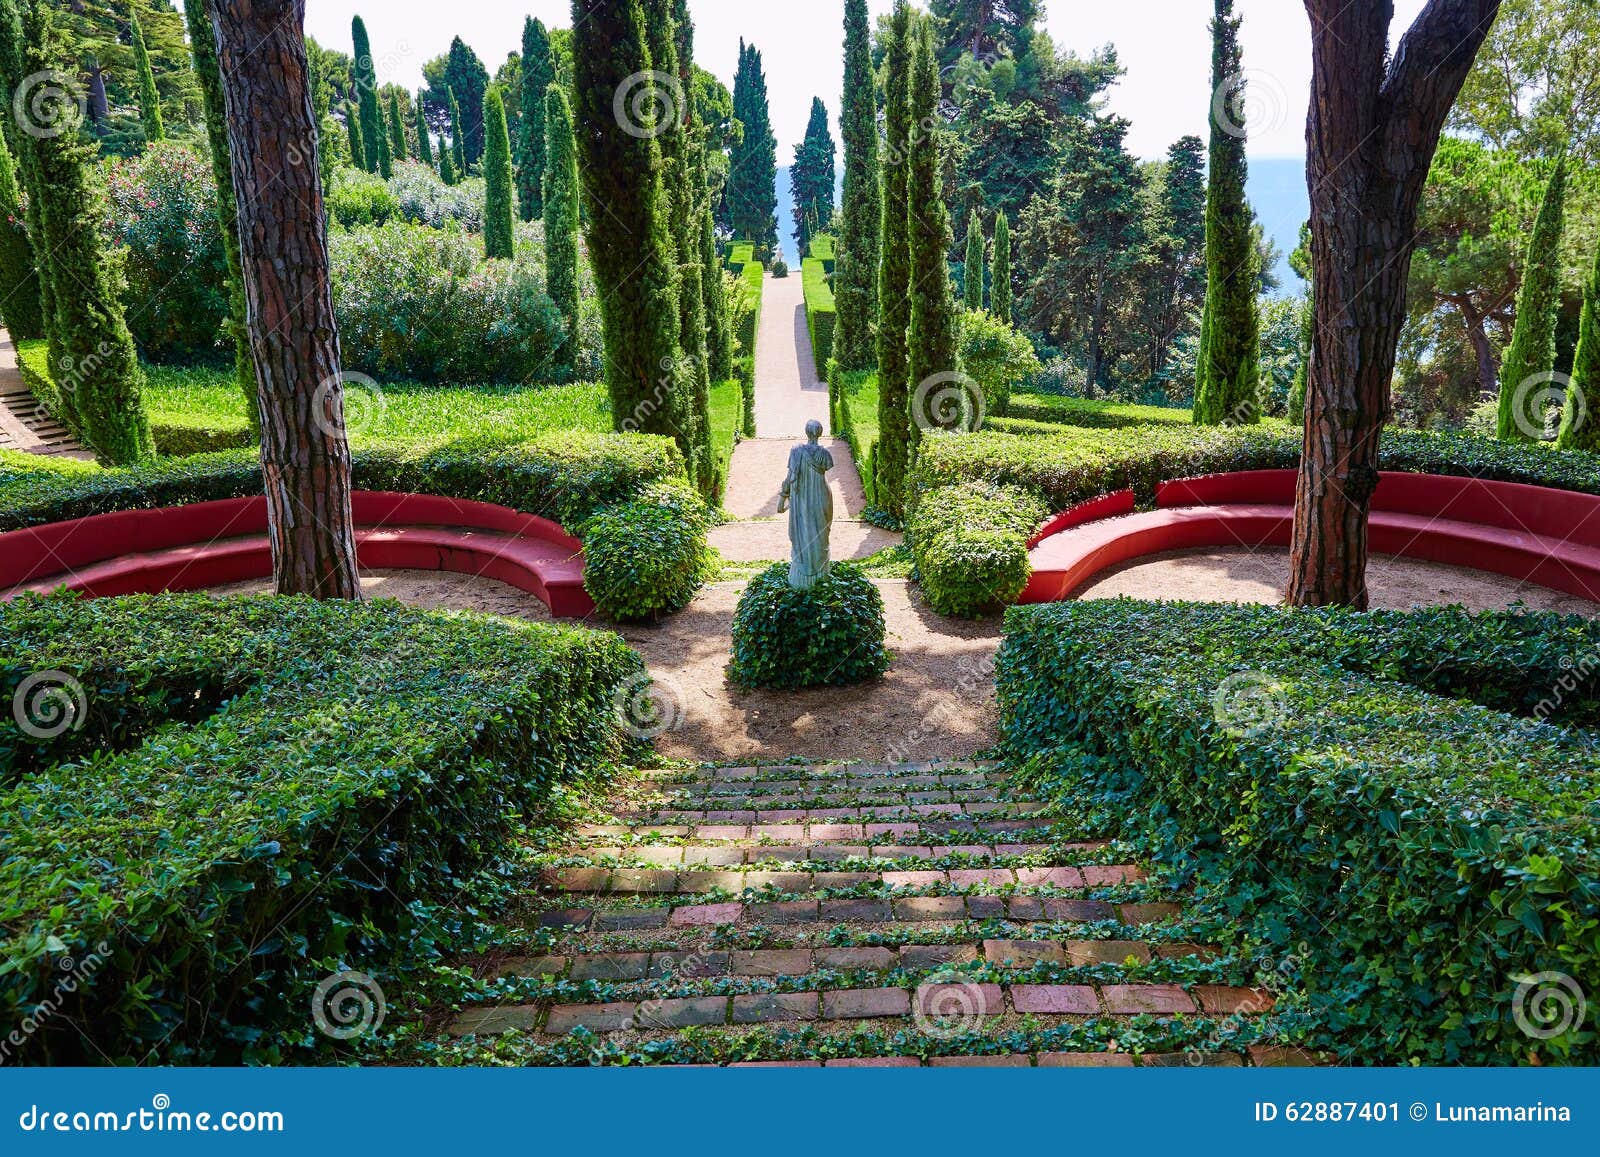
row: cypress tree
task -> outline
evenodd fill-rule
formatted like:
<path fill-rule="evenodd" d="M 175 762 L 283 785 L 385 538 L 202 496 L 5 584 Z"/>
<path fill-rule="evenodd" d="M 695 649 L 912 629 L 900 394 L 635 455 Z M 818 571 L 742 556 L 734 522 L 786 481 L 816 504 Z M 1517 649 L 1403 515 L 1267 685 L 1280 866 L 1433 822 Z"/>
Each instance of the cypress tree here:
<path fill-rule="evenodd" d="M 388 115 L 389 135 L 393 159 L 397 161 L 405 161 L 408 156 L 405 125 L 400 109 L 397 91 L 390 90 L 388 102 Z"/>
<path fill-rule="evenodd" d="M 357 15 L 352 18 L 353 78 L 358 105 L 361 137 L 365 145 L 366 168 L 370 172 L 381 172 L 383 154 L 387 151 L 386 137 L 379 107 L 375 67 L 368 33 L 362 17 Z"/>
<path fill-rule="evenodd" d="M 741 49 L 741 67 L 736 78 L 734 97 L 735 113 L 745 129 L 742 141 L 733 149 L 727 193 L 735 237 L 755 243 L 758 261 L 769 262 L 778 250 L 776 203 L 776 140 L 772 132 L 767 89 L 760 52 L 752 45 Z"/>
<path fill-rule="evenodd" d="M 389 136 L 381 110 L 378 115 L 376 142 L 376 154 L 377 172 L 385 181 L 393 176 L 393 156 Z M 372 150 L 368 149 L 368 160 L 372 160 Z"/>
<path fill-rule="evenodd" d="M 695 460 L 683 395 L 676 271 L 667 210 L 661 188 L 661 154 L 654 136 L 625 131 L 612 108 L 615 92 L 629 79 L 651 69 L 640 0 L 573 0 L 574 118 L 587 217 L 587 247 L 602 309 L 607 386 L 617 430 L 674 435 L 687 465 Z"/>
<path fill-rule="evenodd" d="M 1569 389 L 1557 443 L 1558 448 L 1600 452 L 1600 250 L 1597 250 L 1595 269 L 1585 286 L 1578 339 Z"/>
<path fill-rule="evenodd" d="M 39 295 L 39 281 L 35 269 L 33 248 L 22 215 L 14 161 L 2 135 L 0 135 L 0 318 L 14 341 L 45 336 L 44 324 Z"/>
<path fill-rule="evenodd" d="M 34 332 L 25 335 L 13 328 L 13 337 L 46 337 L 53 310 L 53 299 L 49 278 L 48 245 L 40 211 L 41 197 L 29 195 L 27 199 L 24 240 L 28 243 L 33 274 L 31 283 L 37 302 L 37 321 Z M 18 0 L 0 0 L 0 92 L 13 92 L 28 72 L 25 56 L 26 39 Z M 24 190 L 39 188 L 38 168 L 34 137 L 22 131 L 14 116 L 0 115 L 0 132 L 10 145 Z M 26 295 L 28 282 L 24 279 L 21 290 Z M 28 305 L 22 305 L 23 314 L 29 313 Z"/>
<path fill-rule="evenodd" d="M 942 183 L 942 165 L 936 126 L 939 122 L 940 79 L 931 21 L 922 19 L 914 35 L 910 98 L 912 131 L 908 195 L 912 309 L 909 342 L 912 423 L 910 429 L 913 446 L 920 440 L 922 428 L 959 426 L 967 416 L 937 407 L 945 390 L 933 387 L 939 375 L 960 374 L 958 315 L 947 262 L 952 236 Z"/>
<path fill-rule="evenodd" d="M 448 146 L 441 136 L 439 143 L 440 162 L 439 171 L 442 182 L 449 187 L 458 184 L 460 178 L 457 173 L 453 157 L 455 150 Z"/>
<path fill-rule="evenodd" d="M 964 274 L 964 305 L 968 310 L 979 311 L 983 309 L 984 291 L 984 239 L 980 216 L 977 210 L 973 209 L 969 216 Z"/>
<path fill-rule="evenodd" d="M 510 260 L 514 255 L 514 229 L 513 180 L 509 138 L 502 96 L 498 86 L 491 86 L 484 100 L 485 147 L 484 166 L 486 189 L 484 234 L 485 256 Z"/>
<path fill-rule="evenodd" d="M 871 53 L 869 17 L 866 0 L 846 0 L 844 74 L 841 132 L 844 149 L 844 177 L 842 219 L 836 251 L 834 287 L 838 313 L 834 342 L 834 359 L 847 370 L 870 366 L 875 358 L 873 329 L 877 320 L 879 263 L 882 234 L 882 190 L 880 186 L 876 89 Z"/>
<path fill-rule="evenodd" d="M 105 463 L 125 466 L 153 457 L 155 450 L 142 396 L 145 380 L 123 312 L 117 267 L 102 238 L 100 227 L 108 210 L 95 147 L 75 132 L 37 139 L 36 148 L 42 220 L 55 284 L 72 285 L 72 292 L 55 294 L 53 314 L 47 321 L 52 375 L 58 387 L 62 419 Z M 27 37 L 26 62 L 30 73 L 61 71 L 68 60 L 47 8 L 35 4 L 24 19 Z"/>
<path fill-rule="evenodd" d="M 522 35 L 521 70 L 521 148 L 517 171 L 518 202 L 522 219 L 526 222 L 541 218 L 544 214 L 542 185 L 547 137 L 545 127 L 546 91 L 555 79 L 548 32 L 542 21 L 527 16 Z"/>
<path fill-rule="evenodd" d="M 649 53 L 654 70 L 678 82 L 661 93 L 657 104 L 667 119 L 656 127 L 662 159 L 662 207 L 669 216 L 668 236 L 673 244 L 678 275 L 679 347 L 688 358 L 685 405 L 688 438 L 694 446 L 691 473 L 704 496 L 715 497 L 715 462 L 710 443 L 709 394 L 710 383 L 706 339 L 706 320 L 700 261 L 699 163 L 685 125 L 690 122 L 692 97 L 682 82 L 671 0 L 642 0 Z"/>
<path fill-rule="evenodd" d="M 451 135 L 451 153 L 457 180 L 464 179 L 468 174 L 463 126 L 460 107 L 454 89 L 447 89 Z"/>
<path fill-rule="evenodd" d="M 1497 433 L 1502 440 L 1536 440 L 1533 431 L 1522 428 L 1537 423 L 1541 416 L 1529 412 L 1529 390 L 1547 385 L 1555 364 L 1557 327 L 1560 305 L 1560 248 L 1562 240 L 1567 160 L 1562 156 L 1546 188 L 1527 252 L 1512 338 L 1502 362 Z"/>
<path fill-rule="evenodd" d="M 255 365 L 246 327 L 246 302 L 239 245 L 236 201 L 225 103 L 212 24 L 206 3 L 185 4 L 184 10 L 194 72 L 200 88 L 213 174 L 217 193 L 217 213 L 227 269 L 229 309 L 228 330 L 234 341 L 236 378 L 246 401 L 251 432 L 259 433 L 260 415 Z"/>
<path fill-rule="evenodd" d="M 346 107 L 346 121 L 352 164 L 356 167 L 366 171 L 371 171 L 368 164 L 366 147 L 360 123 L 359 109 L 353 104 Z"/>
<path fill-rule="evenodd" d="M 686 0 L 675 0 L 673 12 L 681 83 L 689 104 L 691 144 L 695 161 L 693 185 L 699 206 L 699 254 L 706 333 L 706 353 L 709 379 L 717 383 L 733 378 L 732 338 L 720 260 L 717 252 L 716 231 L 707 172 L 707 135 L 703 117 L 694 96 L 694 28 Z"/>
<path fill-rule="evenodd" d="M 418 92 L 415 104 L 415 125 L 418 142 L 418 159 L 429 167 L 433 166 L 433 154 L 431 142 L 431 131 L 427 120 L 423 94 Z"/>
<path fill-rule="evenodd" d="M 163 140 L 165 136 L 159 93 L 156 86 L 145 40 L 136 10 L 130 10 L 130 30 L 135 67 L 138 81 L 141 121 L 147 142 Z"/>
<path fill-rule="evenodd" d="M 569 103 L 560 84 L 550 84 L 544 96 L 545 170 L 540 183 L 544 204 L 544 227 L 549 295 L 562 315 L 565 331 L 564 360 L 570 369 L 575 366 L 579 350 L 580 305 L 578 271 L 578 181 L 576 149 Z"/>
<path fill-rule="evenodd" d="M 1247 173 L 1245 127 L 1243 123 L 1242 56 L 1239 44 L 1240 18 L 1233 17 L 1233 0 L 1215 0 L 1213 31 L 1213 92 L 1222 92 L 1227 85 L 1237 86 L 1231 114 L 1224 117 L 1214 101 L 1210 129 L 1209 178 L 1206 208 L 1206 247 L 1207 285 L 1197 365 L 1194 422 L 1204 425 L 1259 423 L 1260 325 L 1257 309 L 1258 261 L 1252 230 L 1253 220 L 1245 195 Z"/>
<path fill-rule="evenodd" d="M 793 214 L 802 257 L 807 254 L 814 234 L 828 227 L 832 220 L 836 182 L 836 148 L 829 129 L 827 109 L 820 98 L 814 98 L 804 140 L 797 150 L 791 173 L 791 188 L 793 200 Z"/>
<path fill-rule="evenodd" d="M 909 151 L 912 134 L 910 96 L 912 16 L 907 0 L 898 0 L 892 16 L 886 55 L 886 149 L 883 182 L 880 273 L 878 291 L 881 312 L 877 336 L 879 375 L 879 440 L 873 456 L 877 504 L 896 518 L 904 518 L 904 493 L 911 446 L 908 333 L 912 315 L 910 292 L 912 284 L 909 201 Z"/>
<path fill-rule="evenodd" d="M 991 262 L 990 288 L 991 311 L 997 320 L 1008 325 L 1012 324 L 1012 297 L 1010 263 L 1010 240 L 1008 219 L 1003 211 L 996 211 Z"/>

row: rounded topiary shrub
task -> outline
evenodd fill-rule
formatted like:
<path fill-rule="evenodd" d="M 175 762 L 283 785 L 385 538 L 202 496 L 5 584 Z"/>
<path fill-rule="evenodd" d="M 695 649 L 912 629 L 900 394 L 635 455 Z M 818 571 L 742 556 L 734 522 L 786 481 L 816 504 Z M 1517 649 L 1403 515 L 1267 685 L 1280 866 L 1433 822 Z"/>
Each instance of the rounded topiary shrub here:
<path fill-rule="evenodd" d="M 858 567 L 835 563 L 829 576 L 807 591 L 795 591 L 788 583 L 788 564 L 779 562 L 752 580 L 739 602 L 732 629 L 732 659 L 727 670 L 731 682 L 746 688 L 798 689 L 805 687 L 849 685 L 875 678 L 886 672 L 891 658 L 885 647 L 885 622 L 882 595 Z"/>
<path fill-rule="evenodd" d="M 710 517 L 701 499 L 682 483 L 656 483 L 635 498 L 600 510 L 581 527 L 585 559 L 585 586 L 601 613 L 616 621 L 648 620 L 683 609 L 693 598 L 705 577 L 708 561 L 706 537 Z"/>

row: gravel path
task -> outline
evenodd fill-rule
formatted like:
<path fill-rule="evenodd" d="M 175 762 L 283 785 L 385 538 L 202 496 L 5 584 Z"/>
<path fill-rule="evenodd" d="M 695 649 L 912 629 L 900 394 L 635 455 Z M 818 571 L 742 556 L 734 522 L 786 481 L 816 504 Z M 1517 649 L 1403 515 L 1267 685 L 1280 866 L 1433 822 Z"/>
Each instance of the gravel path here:
<path fill-rule="evenodd" d="M 806 421 L 814 419 L 828 427 L 828 392 L 813 358 L 805 314 L 802 279 L 797 273 L 783 279 L 766 277 L 758 331 L 755 370 L 756 393 L 756 434 L 761 438 L 796 439 L 803 437 Z"/>

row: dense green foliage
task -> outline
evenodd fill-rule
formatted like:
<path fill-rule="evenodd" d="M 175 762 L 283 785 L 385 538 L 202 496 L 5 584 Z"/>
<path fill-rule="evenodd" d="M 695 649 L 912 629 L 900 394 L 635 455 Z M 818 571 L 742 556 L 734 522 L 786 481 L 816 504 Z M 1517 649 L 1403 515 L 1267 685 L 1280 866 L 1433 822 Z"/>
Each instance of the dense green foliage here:
<path fill-rule="evenodd" d="M 802 264 L 803 289 L 809 336 L 816 365 L 822 373 L 833 357 L 835 336 L 838 319 L 835 299 L 823 262 L 815 257 L 807 257 Z"/>
<path fill-rule="evenodd" d="M 743 125 L 743 137 L 733 150 L 725 195 L 729 225 L 734 236 L 754 242 L 757 260 L 769 263 L 778 251 L 776 204 L 776 141 L 771 125 L 767 87 L 760 50 L 741 41 L 739 63 L 735 79 L 733 115 Z"/>
<path fill-rule="evenodd" d="M 1591 727 L 1600 720 L 1591 663 L 1600 629 L 1581 617 L 1503 613 L 1471 615 L 1459 608 L 1400 613 L 1093 601 L 1010 610 L 996 672 L 1007 745 L 1038 760 L 1026 772 L 1076 814 L 1114 822 L 1192 883 L 1196 905 L 1228 925 L 1244 918 L 1268 955 L 1295 955 L 1306 998 L 1332 1034 L 1309 1043 L 1388 1063 L 1509 1064 L 1537 1058 L 1593 1063 L 1600 1055 L 1589 1017 L 1549 1040 L 1532 1040 L 1514 1020 L 1529 1013 L 1513 996 L 1522 977 L 1547 972 L 1592 977 L 1600 967 L 1593 932 L 1600 920 L 1600 849 L 1591 787 L 1599 769 Z"/>
<path fill-rule="evenodd" d="M 502 95 L 497 87 L 491 87 L 485 98 L 484 118 L 486 143 L 483 164 L 486 189 L 484 235 L 485 257 L 509 259 L 514 255 L 513 223 L 516 218 L 509 136 Z"/>
<path fill-rule="evenodd" d="M 1011 252 L 1009 227 L 1005 214 L 996 214 L 991 259 L 991 300 L 990 311 L 998 321 L 1009 326 L 1012 322 Z"/>
<path fill-rule="evenodd" d="M 1511 440 L 1542 440 L 1547 419 L 1542 407 L 1554 369 L 1556 353 L 1556 333 L 1560 292 L 1559 250 L 1563 231 L 1564 196 L 1566 183 L 1566 163 L 1564 158 L 1557 166 L 1545 192 L 1539 215 L 1529 240 L 1512 339 L 1502 361 L 1497 428 L 1499 438 Z"/>
<path fill-rule="evenodd" d="M 874 325 L 878 312 L 878 283 L 882 228 L 882 190 L 880 185 L 878 111 L 866 0 L 846 0 L 844 15 L 844 86 L 840 128 L 844 151 L 844 176 L 842 214 L 838 237 L 838 256 L 833 288 L 836 297 L 843 305 L 834 354 L 845 370 L 865 369 L 875 363 Z"/>
<path fill-rule="evenodd" d="M 387 125 L 393 161 L 398 164 L 409 159 L 405 121 L 400 108 L 400 91 L 390 87 L 387 104 Z"/>
<path fill-rule="evenodd" d="M 142 128 L 147 142 L 161 141 L 166 136 L 160 98 L 155 81 L 142 27 L 136 9 L 129 12 L 129 33 L 139 91 L 139 105 Z"/>
<path fill-rule="evenodd" d="M 968 311 L 975 311 L 984 309 L 984 237 L 982 223 L 978 212 L 975 208 L 969 215 L 965 259 L 963 270 L 963 304 Z"/>
<path fill-rule="evenodd" d="M 888 669 L 891 657 L 884 644 L 886 630 L 882 595 L 859 568 L 847 563 L 835 563 L 828 574 L 807 591 L 797 591 L 789 585 L 789 564 L 778 562 L 751 580 L 739 601 L 732 628 L 732 648 L 727 677 L 739 687 L 791 690 L 821 686 L 846 686 L 878 678 Z"/>
<path fill-rule="evenodd" d="M 1206 259 L 1207 281 L 1195 386 L 1195 422 L 1200 425 L 1245 424 L 1259 421 L 1259 357 L 1260 325 L 1256 307 L 1259 272 L 1251 213 L 1245 194 L 1247 173 L 1243 75 L 1239 33 L 1242 18 L 1233 16 L 1233 0 L 1215 0 L 1212 82 L 1215 94 L 1211 113 L 1209 182 L 1206 200 Z"/>
<path fill-rule="evenodd" d="M 35 258 L 20 200 L 15 161 L 4 139 L 0 137 L 0 319 L 14 341 L 43 336 L 44 330 L 39 278 L 35 266 Z"/>
<path fill-rule="evenodd" d="M 544 223 L 548 293 L 564 321 L 566 336 L 561 361 L 570 369 L 579 349 L 580 304 L 578 270 L 579 195 L 576 150 L 570 108 L 564 89 L 552 84 L 543 95 L 545 144 L 542 149 L 546 168 L 539 185 Z"/>
<path fill-rule="evenodd" d="M 581 526 L 585 552 L 585 585 L 601 613 L 616 621 L 650 620 L 680 610 L 692 600 L 706 575 L 709 558 L 706 541 L 709 513 L 699 496 L 682 483 L 657 483 L 629 501 L 601 509 Z"/>
<path fill-rule="evenodd" d="M 975 481 L 934 489 L 920 500 L 906 527 L 917 563 L 917 576 L 928 602 L 938 613 L 955 616 L 976 616 L 1013 601 L 1021 594 L 1030 574 L 1026 541 L 1050 514 L 1039 497 L 1022 488 Z"/>
<path fill-rule="evenodd" d="M 357 15 L 352 18 L 352 45 L 353 79 L 361 137 L 365 154 L 364 160 L 367 171 L 388 177 L 391 173 L 385 169 L 381 159 L 389 150 L 387 134 L 379 104 L 378 86 L 369 35 L 362 17 Z"/>
<path fill-rule="evenodd" d="M 830 228 L 833 220 L 836 183 L 836 147 L 829 129 L 827 108 L 819 96 L 814 98 L 804 140 L 796 149 L 794 163 L 790 171 L 794 221 L 802 258 L 809 253 L 811 242 L 815 235 Z"/>
<path fill-rule="evenodd" d="M 976 385 L 982 400 L 982 412 L 987 417 L 1002 417 L 1010 412 L 1011 392 L 1015 386 L 1029 382 L 1043 369 L 1027 337 L 1001 321 L 988 311 L 963 310 L 958 321 L 959 351 L 964 374 Z"/>
<path fill-rule="evenodd" d="M 912 260 L 910 223 L 907 210 L 910 194 L 910 153 L 913 129 L 911 90 L 913 15 L 905 0 L 897 0 L 884 58 L 885 110 L 883 186 L 878 297 L 880 309 L 877 334 L 879 436 L 873 458 L 875 503 L 893 518 L 904 518 L 907 478 L 912 451 L 910 351 Z"/>
<path fill-rule="evenodd" d="M 8 711 L 0 729 L 0 777 L 14 784 L 0 805 L 9 948 L 0 997 L 8 1021 L 19 1024 L 42 999 L 65 1002 L 27 1039 L 28 1058 L 48 1063 L 284 1061 L 323 1040 L 304 1028 L 312 988 L 327 974 L 358 966 L 371 972 L 429 947 L 429 900 L 450 901 L 468 877 L 506 853 L 523 824 L 561 786 L 630 754 L 615 722 L 614 696 L 644 669 L 616 635 L 472 616 L 428 614 L 385 602 L 368 605 L 295 599 L 218 600 L 196 595 L 81 602 L 73 597 L 25 598 L 0 614 L 0 687 L 9 702 L 33 671 L 58 670 L 82 688 L 82 726 L 44 741 L 25 736 Z M 62 957 L 99 962 L 94 984 L 60 986 Z"/>
<path fill-rule="evenodd" d="M 423 64 L 423 75 L 428 84 L 426 99 L 437 108 L 449 109 L 452 99 L 457 103 L 452 116 L 452 144 L 460 144 L 455 159 L 458 172 L 463 175 L 478 165 L 485 148 L 482 115 L 484 98 L 491 81 L 487 68 L 477 54 L 457 35 L 452 40 L 447 53 Z"/>
<path fill-rule="evenodd" d="M 1600 248 L 1597 249 L 1594 271 L 1585 286 L 1578 341 L 1557 444 L 1563 450 L 1600 451 Z"/>
<path fill-rule="evenodd" d="M 547 114 L 547 91 L 555 81 L 548 31 L 541 20 L 525 16 L 521 45 L 520 148 L 517 161 L 517 191 L 521 217 L 525 221 L 543 218 L 545 213 L 543 184 L 546 167 L 547 132 L 545 118 Z"/>
<path fill-rule="evenodd" d="M 432 168 L 434 164 L 431 127 L 427 119 L 425 103 L 420 93 L 414 103 L 415 129 L 417 140 L 417 158 L 424 165 Z"/>
<path fill-rule="evenodd" d="M 455 180 L 464 179 L 469 173 L 469 166 L 466 156 L 465 128 L 462 119 L 460 102 L 455 91 L 451 89 L 447 91 L 449 120 L 451 135 L 450 156 Z"/>

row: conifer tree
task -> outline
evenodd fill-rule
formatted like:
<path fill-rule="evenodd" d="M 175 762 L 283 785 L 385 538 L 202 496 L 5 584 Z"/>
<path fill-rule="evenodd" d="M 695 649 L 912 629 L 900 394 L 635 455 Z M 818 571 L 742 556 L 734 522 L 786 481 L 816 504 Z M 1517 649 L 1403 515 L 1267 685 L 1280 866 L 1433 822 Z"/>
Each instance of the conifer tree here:
<path fill-rule="evenodd" d="M 453 186 L 459 183 L 460 178 L 455 167 L 454 156 L 455 150 L 441 137 L 438 143 L 438 148 L 440 159 L 439 171 L 442 182 L 448 186 Z"/>
<path fill-rule="evenodd" d="M 384 116 L 380 109 L 378 116 L 376 142 L 376 173 L 386 180 L 393 176 L 393 154 Z M 368 147 L 368 159 L 373 160 L 373 149 Z M 367 138 L 370 146 L 371 138 Z M 362 130 L 365 134 L 365 125 Z"/>
<path fill-rule="evenodd" d="M 694 93 L 694 28 L 686 0 L 675 0 L 673 13 L 681 85 L 689 106 L 689 132 L 695 161 L 693 183 L 699 207 L 698 214 L 699 261 L 704 305 L 708 374 L 713 383 L 733 378 L 732 339 L 721 265 L 717 250 L 716 231 L 708 181 L 707 130 Z"/>
<path fill-rule="evenodd" d="M 1557 443 L 1559 449 L 1600 452 L 1600 250 L 1597 250 L 1594 270 L 1585 285 L 1578 339 L 1570 383 Z"/>
<path fill-rule="evenodd" d="M 192 61 L 201 93 L 207 137 L 217 195 L 217 212 L 227 268 L 229 309 L 228 328 L 234 343 L 236 379 L 246 401 L 251 432 L 259 432 L 259 400 L 254 361 L 247 332 L 247 309 L 240 255 L 237 214 L 225 101 L 217 59 L 213 25 L 205 3 L 186 4 L 184 10 Z"/>
<path fill-rule="evenodd" d="M 910 97 L 911 128 L 908 210 L 911 261 L 912 313 L 909 335 L 912 446 L 916 445 L 924 429 L 961 427 L 968 419 L 966 398 L 957 406 L 946 385 L 940 386 L 940 375 L 960 375 L 958 315 L 947 262 L 952 236 L 943 190 L 941 154 L 938 139 L 940 78 L 931 22 L 923 18 L 914 33 Z"/>
<path fill-rule="evenodd" d="M 423 94 L 419 91 L 415 103 L 415 126 L 418 143 L 418 159 L 424 164 L 432 167 L 434 163 L 431 139 L 431 130 L 427 120 Z"/>
<path fill-rule="evenodd" d="M 389 135 L 393 161 L 405 161 L 408 155 L 405 124 L 400 108 L 397 91 L 390 90 L 388 102 L 388 119 Z"/>
<path fill-rule="evenodd" d="M 26 335 L 13 328 L 13 337 L 46 337 L 53 309 L 48 262 L 44 255 L 48 252 L 40 210 L 41 198 L 28 195 L 24 222 L 15 226 L 28 245 L 33 274 L 31 284 L 37 307 L 32 309 L 24 302 L 21 307 L 24 314 L 34 313 L 38 318 L 34 330 Z M 0 0 L 0 92 L 13 92 L 28 73 L 25 57 L 26 39 L 19 0 Z M 0 114 L 0 130 L 10 147 L 23 190 L 38 188 L 39 180 L 34 137 L 23 131 L 14 116 Z M 22 292 L 26 294 L 29 283 L 24 279 Z"/>
<path fill-rule="evenodd" d="M 548 32 L 542 21 L 527 16 L 522 33 L 520 123 L 521 145 L 517 171 L 517 188 L 520 213 L 524 222 L 539 219 L 544 214 L 542 187 L 547 136 L 545 128 L 546 91 L 555 79 Z"/>
<path fill-rule="evenodd" d="M 869 19 L 866 0 L 845 0 L 845 74 L 840 132 L 844 149 L 844 179 L 841 228 L 839 232 L 833 283 L 837 307 L 834 358 L 845 369 L 860 369 L 871 365 L 875 359 L 873 328 L 877 320 L 879 263 L 882 225 L 882 190 L 880 186 L 876 89 L 871 52 Z"/>
<path fill-rule="evenodd" d="M 510 145 L 503 100 L 498 86 L 490 86 L 484 101 L 485 149 L 483 162 L 486 190 L 484 234 L 485 256 L 491 258 L 512 259 L 514 255 L 514 225 L 515 217 L 512 164 L 510 154 Z"/>
<path fill-rule="evenodd" d="M 448 101 L 451 135 L 451 153 L 457 180 L 465 179 L 469 174 L 467 164 L 466 147 L 460 106 L 454 89 L 448 91 Z"/>
<path fill-rule="evenodd" d="M 738 239 L 754 242 L 758 261 L 769 262 L 778 250 L 776 207 L 776 140 L 772 132 L 767 88 L 760 51 L 753 46 L 741 46 L 741 58 L 733 95 L 735 116 L 743 124 L 744 136 L 733 152 L 726 191 L 734 234 Z"/>
<path fill-rule="evenodd" d="M 580 310 L 577 233 L 579 222 L 577 158 L 570 107 L 563 87 L 551 83 L 544 96 L 545 170 L 540 183 L 543 199 L 548 293 L 563 317 L 565 336 L 563 360 L 570 372 L 579 353 L 579 328 Z"/>
<path fill-rule="evenodd" d="M 967 234 L 966 257 L 964 267 L 964 304 L 966 309 L 976 311 L 983 310 L 984 292 L 984 240 L 981 219 L 977 210 L 973 209 L 969 216 Z"/>
<path fill-rule="evenodd" d="M 802 258 L 807 254 L 813 234 L 828 229 L 832 221 L 836 183 L 836 148 L 829 129 L 827 108 L 820 98 L 814 98 L 807 129 L 802 143 L 797 149 L 791 172 L 791 187 L 794 204 L 793 212 Z"/>
<path fill-rule="evenodd" d="M 45 336 L 33 247 L 22 217 L 15 163 L 2 135 L 0 135 L 0 318 L 14 341 Z"/>
<path fill-rule="evenodd" d="M 51 374 L 57 386 L 61 418 L 104 463 L 127 466 L 155 456 L 154 443 L 142 396 L 145 380 L 124 315 L 117 266 L 103 238 L 101 225 L 109 212 L 95 147 L 76 131 L 38 137 L 35 148 L 41 216 L 52 283 L 72 288 L 54 295 L 51 315 L 46 319 Z M 29 74 L 57 73 L 67 69 L 68 55 L 49 8 L 34 4 L 23 18 L 27 44 L 24 58 Z"/>
<path fill-rule="evenodd" d="M 1536 440 L 1544 415 L 1531 413 L 1532 403 L 1545 392 L 1555 365 L 1557 324 L 1559 319 L 1561 283 L 1560 252 L 1565 201 L 1566 157 L 1560 159 L 1547 186 L 1528 246 L 1512 338 L 1502 361 L 1497 432 L 1501 440 Z"/>
<path fill-rule="evenodd" d="M 1215 0 L 1213 31 L 1213 91 L 1232 97 L 1228 102 L 1213 99 L 1210 130 L 1209 179 L 1206 207 L 1207 285 L 1197 365 L 1194 420 L 1198 425 L 1252 424 L 1260 421 L 1259 390 L 1260 326 L 1257 304 L 1259 264 L 1252 228 L 1254 223 L 1245 195 L 1247 171 L 1241 51 L 1239 44 L 1240 18 L 1233 16 L 1233 0 Z"/>
<path fill-rule="evenodd" d="M 695 461 L 678 335 L 680 326 L 674 247 L 668 232 L 671 220 L 661 189 L 661 153 L 652 134 L 626 131 L 617 118 L 613 103 L 619 86 L 652 69 L 640 0 L 573 0 L 574 123 L 585 204 L 587 249 L 602 310 L 607 385 L 616 429 L 670 435 L 676 438 L 686 465 Z"/>
<path fill-rule="evenodd" d="M 885 56 L 886 124 L 883 182 L 880 273 L 878 292 L 881 312 L 877 336 L 879 375 L 879 439 L 874 457 L 877 504 L 896 518 L 904 517 L 905 485 L 911 449 L 910 390 L 908 337 L 912 314 L 910 295 L 912 280 L 909 201 L 909 154 L 913 129 L 910 96 L 913 16 L 907 0 L 898 0 L 890 25 L 890 35 Z"/>
<path fill-rule="evenodd" d="M 360 134 L 365 146 L 366 169 L 370 172 L 380 172 L 383 154 L 387 151 L 386 136 L 379 106 L 377 81 L 369 36 L 363 18 L 357 15 L 352 18 L 352 36 L 353 54 L 352 69 L 360 126 Z"/>
<path fill-rule="evenodd" d="M 1008 325 L 1012 324 L 1011 250 L 1008 219 L 1003 211 L 996 211 L 991 262 L 990 288 L 991 311 L 997 320 Z"/>
<path fill-rule="evenodd" d="M 372 171 L 368 164 L 366 145 L 361 127 L 359 109 L 355 104 L 349 104 L 346 109 L 346 124 L 350 154 L 353 166 L 366 171 Z"/>
<path fill-rule="evenodd" d="M 130 11 L 130 33 L 138 83 L 141 120 L 146 142 L 164 140 L 165 134 L 161 105 L 141 24 L 136 9 Z"/>

